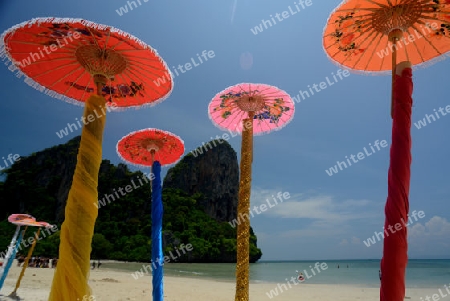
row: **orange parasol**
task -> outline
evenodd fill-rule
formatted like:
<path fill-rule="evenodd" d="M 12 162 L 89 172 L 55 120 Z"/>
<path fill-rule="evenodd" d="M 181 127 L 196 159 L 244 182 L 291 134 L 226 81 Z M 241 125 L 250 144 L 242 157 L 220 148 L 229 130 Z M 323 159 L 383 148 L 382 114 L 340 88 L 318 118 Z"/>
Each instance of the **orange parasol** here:
<path fill-rule="evenodd" d="M 293 118 L 295 109 L 293 100 L 286 92 L 275 87 L 263 84 L 243 83 L 225 89 L 216 95 L 210 103 L 208 109 L 209 117 L 218 128 L 242 133 L 242 138 L 238 211 L 239 216 L 249 216 L 250 206 L 251 178 L 252 173 L 251 168 L 253 157 L 253 135 L 260 135 L 280 129 L 288 124 Z M 237 227 L 237 256 L 236 279 L 236 288 L 235 301 L 249 301 L 249 254 L 250 222 L 248 218 L 242 221 Z"/>
<path fill-rule="evenodd" d="M 392 71 L 392 90 L 395 80 L 395 68 L 398 61 L 409 61 L 416 67 L 444 59 L 438 57 L 450 51 L 450 1 L 446 0 L 345 0 L 331 15 L 324 30 L 323 41 L 324 48 L 329 58 L 340 66 L 364 73 L 386 74 Z"/>
<path fill-rule="evenodd" d="M 165 99 L 171 93 L 173 86 L 172 77 L 165 63 L 152 48 L 133 36 L 110 26 L 98 24 L 80 19 L 38 18 L 18 25 L 4 32 L 0 39 L 0 54 L 5 52 L 16 67 L 26 74 L 26 82 L 32 86 L 48 95 L 79 104 L 85 104 L 83 127 L 75 172 L 65 209 L 65 219 L 61 229 L 60 258 L 53 282 L 49 300 L 53 301 L 81 299 L 92 294 L 87 282 L 90 269 L 90 257 L 92 237 L 99 208 L 91 205 L 98 202 L 97 186 L 99 169 L 102 158 L 102 140 L 107 106 L 121 109 L 146 105 L 153 105 Z M 94 91 L 98 95 L 90 95 Z"/>
<path fill-rule="evenodd" d="M 342 3 L 331 15 L 325 28 L 323 42 L 326 53 L 337 64 L 357 71 L 384 74 L 387 70 L 392 72 L 391 116 L 393 120 L 388 183 L 388 195 L 385 208 L 385 230 L 406 219 L 409 208 L 409 199 L 411 152 L 411 138 L 412 74 L 411 65 L 419 66 L 438 61 L 440 55 L 450 52 L 450 0 L 347 0 Z M 380 301 L 403 301 L 405 294 L 405 274 L 407 262 L 407 228 L 388 236 L 384 241 L 383 256 L 381 263 L 381 274 Z M 400 70 L 396 75 L 396 68 Z M 402 63 L 396 64 L 400 59 Z"/>

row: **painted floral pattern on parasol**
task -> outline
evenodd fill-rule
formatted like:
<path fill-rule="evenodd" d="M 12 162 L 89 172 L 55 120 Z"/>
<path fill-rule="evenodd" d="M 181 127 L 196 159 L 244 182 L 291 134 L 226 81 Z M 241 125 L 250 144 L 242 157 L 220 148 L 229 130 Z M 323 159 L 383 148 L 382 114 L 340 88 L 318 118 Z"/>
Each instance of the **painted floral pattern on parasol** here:
<path fill-rule="evenodd" d="M 399 30 L 397 45 L 398 61 L 411 61 L 413 65 L 418 66 L 450 51 L 450 3 L 446 0 L 430 0 L 426 1 L 408 0 L 376 0 L 372 1 L 360 0 L 346 0 L 331 14 L 324 31 L 323 44 L 328 56 L 339 65 L 356 70 L 386 73 L 392 71 L 392 64 L 389 58 L 393 51 L 393 44 L 388 35 L 394 30 Z"/>
<path fill-rule="evenodd" d="M 356 12 L 351 12 L 344 16 L 339 16 L 339 19 L 335 20 L 336 25 L 337 24 L 335 32 L 331 33 L 331 36 L 335 37 L 336 40 L 339 44 L 338 49 L 345 52 L 347 56 L 348 55 L 356 55 L 365 51 L 358 47 L 355 42 L 356 36 L 361 33 L 361 20 L 355 20 L 353 17 Z"/>

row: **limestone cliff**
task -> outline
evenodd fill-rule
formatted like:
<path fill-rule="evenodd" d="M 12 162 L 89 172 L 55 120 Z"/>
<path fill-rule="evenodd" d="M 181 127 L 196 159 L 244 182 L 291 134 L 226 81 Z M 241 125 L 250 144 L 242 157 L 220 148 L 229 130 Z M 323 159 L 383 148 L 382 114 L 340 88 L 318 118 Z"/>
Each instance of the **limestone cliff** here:
<path fill-rule="evenodd" d="M 163 188 L 173 188 L 182 190 L 191 195 L 197 193 L 201 193 L 203 197 L 200 202 L 200 204 L 208 215 L 217 220 L 227 222 L 233 220 L 237 215 L 237 209 L 239 186 L 239 171 L 237 155 L 229 143 L 223 140 L 214 140 L 203 146 L 191 152 L 187 155 L 174 167 L 169 170 L 164 180 Z"/>

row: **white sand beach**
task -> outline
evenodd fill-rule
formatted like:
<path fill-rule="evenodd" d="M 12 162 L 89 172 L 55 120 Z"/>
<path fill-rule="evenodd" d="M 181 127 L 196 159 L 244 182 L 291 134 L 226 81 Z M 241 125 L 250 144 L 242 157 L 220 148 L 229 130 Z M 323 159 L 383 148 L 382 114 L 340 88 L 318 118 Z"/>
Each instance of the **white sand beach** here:
<path fill-rule="evenodd" d="M 258 283 L 250 285 L 250 299 L 255 301 L 270 300 L 304 300 L 329 300 L 340 301 L 363 300 L 379 301 L 379 289 L 338 285 L 306 284 L 302 283 L 294 286 L 270 299 L 266 293 L 275 288 L 278 284 L 272 283 Z M 152 287 L 151 276 L 147 275 L 136 280 L 132 277 L 130 272 L 121 272 L 104 269 L 91 270 L 90 284 L 96 301 L 130 301 L 151 300 Z M 234 300 L 234 292 L 235 284 L 231 282 L 223 282 L 212 280 L 178 277 L 169 276 L 164 278 L 164 299 L 168 301 L 230 301 Z M 30 301 L 47 301 L 55 269 L 44 269 L 28 268 L 17 294 L 21 300 Z M 15 300 L 7 297 L 13 290 L 21 269 L 15 266 L 11 270 L 0 293 L 0 301 L 6 301 Z M 418 300 L 422 297 L 438 293 L 438 289 L 422 289 L 412 288 L 407 290 L 407 299 Z M 77 301 L 75 300 L 63 300 L 67 301 Z"/>

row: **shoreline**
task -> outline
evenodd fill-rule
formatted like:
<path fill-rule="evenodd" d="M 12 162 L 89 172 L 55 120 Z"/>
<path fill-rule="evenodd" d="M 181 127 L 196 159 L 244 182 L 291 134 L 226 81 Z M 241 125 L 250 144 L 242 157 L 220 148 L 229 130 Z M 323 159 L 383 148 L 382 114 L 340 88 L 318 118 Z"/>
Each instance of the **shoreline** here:
<path fill-rule="evenodd" d="M 361 287 L 352 285 L 328 284 L 317 284 L 301 283 L 284 289 L 282 283 L 266 283 L 260 282 L 256 283 L 250 282 L 250 295 L 253 300 L 269 300 L 273 298 L 280 301 L 294 300 L 301 294 L 303 300 L 326 300 L 345 301 L 361 299 L 379 301 L 379 288 Z M 152 295 L 152 286 L 151 275 L 147 274 L 137 279 L 133 279 L 130 271 L 116 271 L 108 268 L 91 270 L 89 284 L 96 301 L 135 301 L 149 299 Z M 164 293 L 166 301 L 174 301 L 178 300 L 193 301 L 203 300 L 226 301 L 233 300 L 235 293 L 235 282 L 218 279 L 209 279 L 193 276 L 189 277 L 183 276 L 164 276 Z M 44 269 L 28 268 L 16 294 L 24 301 L 47 301 L 50 292 L 53 276 L 55 270 L 50 268 Z M 15 299 L 5 297 L 13 291 L 21 269 L 15 265 L 11 269 L 4 286 L 0 292 L 0 301 L 11 301 Z M 417 288 L 406 288 L 406 296 L 412 299 L 417 299 L 438 292 L 436 288 L 421 289 Z M 272 298 L 267 295 L 272 293 Z M 282 287 L 282 291 L 276 289 Z M 278 295 L 274 295 L 275 289 Z"/>

